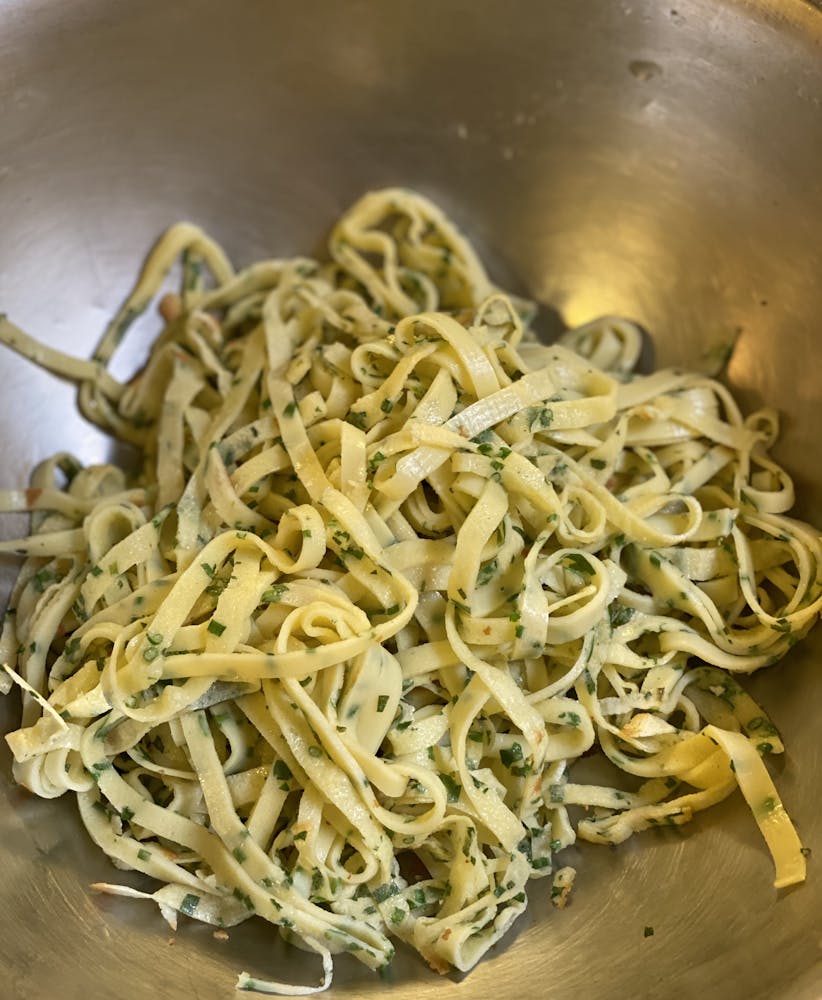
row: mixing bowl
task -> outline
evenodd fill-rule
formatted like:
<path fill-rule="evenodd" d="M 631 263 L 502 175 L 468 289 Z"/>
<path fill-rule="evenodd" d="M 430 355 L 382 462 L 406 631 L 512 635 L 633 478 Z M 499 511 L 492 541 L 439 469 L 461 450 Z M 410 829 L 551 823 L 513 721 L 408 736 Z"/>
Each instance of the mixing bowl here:
<path fill-rule="evenodd" d="M 785 413 L 779 456 L 795 474 L 802 515 L 822 521 L 822 473 L 818 456 L 822 291 L 822 10 L 801 0 L 497 0 L 301 2 L 5 0 L 0 15 L 0 308 L 44 341 L 85 356 L 126 289 L 146 248 L 169 222 L 187 216 L 210 230 L 238 261 L 314 250 L 337 213 L 367 188 L 397 183 L 420 189 L 445 207 L 476 242 L 496 281 L 540 300 L 544 334 L 606 312 L 630 315 L 653 333 L 657 364 L 693 363 L 719 339 L 740 335 L 726 377 L 747 406 L 770 400 Z M 401 953 L 385 981 L 352 962 L 338 961 L 334 997 L 587 997 L 818 998 L 822 992 L 822 817 L 820 813 L 822 685 L 814 674 L 822 649 L 818 632 L 779 667 L 748 682 L 786 736 L 787 756 L 778 766 L 777 784 L 811 854 L 807 885 L 777 894 L 766 849 L 738 794 L 678 833 L 643 834 L 615 850 L 587 845 L 569 852 L 580 873 L 571 906 L 555 912 L 537 884 L 527 916 L 465 982 L 435 976 L 411 954 Z M 206 928 L 184 920 L 172 943 L 153 907 L 90 895 L 87 884 L 116 875 L 86 839 L 71 801 L 36 801 L 13 786 L 6 747 L 0 754 L 0 995 L 38 1000 L 105 997 L 129 1000 L 229 997 L 238 969 L 311 982 L 317 968 L 264 926 L 246 925 L 219 943 Z M 111 453 L 111 443 L 81 422 L 71 388 L 4 352 L 0 401 L 3 486 L 22 485 L 35 461 L 63 447 L 89 462 Z M 2 729 L 15 726 L 17 706 L 11 697 L 0 706 Z M 6 518 L 4 535 L 22 530 Z"/>

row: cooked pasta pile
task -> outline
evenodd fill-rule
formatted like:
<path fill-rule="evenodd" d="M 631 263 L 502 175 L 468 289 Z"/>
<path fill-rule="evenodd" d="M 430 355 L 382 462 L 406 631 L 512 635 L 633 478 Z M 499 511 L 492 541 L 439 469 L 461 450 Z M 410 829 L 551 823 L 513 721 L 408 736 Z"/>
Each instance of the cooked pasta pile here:
<path fill-rule="evenodd" d="M 822 607 L 822 553 L 818 531 L 791 518 L 792 480 L 767 456 L 778 429 L 773 410 L 743 418 L 725 386 L 703 374 L 671 370 L 636 376 L 640 331 L 624 319 L 602 318 L 544 347 L 528 330 L 531 306 L 494 288 L 469 244 L 434 205 L 407 190 L 369 193 L 339 220 L 330 237 L 330 261 L 266 260 L 236 272 L 218 246 L 192 224 L 174 225 L 151 251 L 135 288 L 87 362 L 41 346 L 3 318 L 0 340 L 77 384 L 83 414 L 140 452 L 137 475 L 59 454 L 37 466 L 28 489 L 0 492 L 2 510 L 32 512 L 31 534 L 0 546 L 25 556 L 3 623 L 0 686 L 23 688 L 22 728 L 8 735 L 16 781 L 45 798 L 74 792 L 88 833 L 118 867 L 139 870 L 163 885 L 151 895 L 173 925 L 178 912 L 226 928 L 257 914 L 324 960 L 323 989 L 331 982 L 331 954 L 347 951 L 375 970 L 390 962 L 396 938 L 413 946 L 436 971 L 469 970 L 524 910 L 529 890 L 565 900 L 575 872 L 554 859 L 577 838 L 612 845 L 651 825 L 679 825 L 740 787 L 774 857 L 777 887 L 804 879 L 804 852 L 762 760 L 784 750 L 780 735 L 735 677 L 777 662 L 814 623 Z M 183 289 L 160 300 L 164 325 L 140 374 L 123 385 L 106 368 L 131 323 L 151 303 L 179 258 Z M 615 788 L 574 781 L 573 762 L 596 751 L 624 773 Z M 239 988 L 282 993 L 288 986 L 242 975 Z"/>

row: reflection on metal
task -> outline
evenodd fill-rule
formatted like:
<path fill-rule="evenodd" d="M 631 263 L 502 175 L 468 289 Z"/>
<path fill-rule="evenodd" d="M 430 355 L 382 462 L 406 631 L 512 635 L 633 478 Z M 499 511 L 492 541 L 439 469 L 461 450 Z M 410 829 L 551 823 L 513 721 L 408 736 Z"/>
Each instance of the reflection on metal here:
<path fill-rule="evenodd" d="M 537 295 L 572 323 L 602 312 L 626 312 L 654 333 L 658 364 L 695 362 L 729 331 L 742 330 L 728 376 L 747 401 L 775 401 L 787 414 L 781 457 L 796 474 L 804 514 L 819 519 L 822 503 L 818 450 L 822 297 L 822 13 L 801 0 L 589 0 L 531 4 L 514 0 L 306 5 L 180 0 L 173 4 L 9 0 L 0 12 L 0 308 L 37 336 L 81 354 L 88 351 L 159 230 L 184 215 L 211 229 L 239 260 L 315 249 L 338 210 L 368 187 L 400 182 L 432 194 L 468 230 L 500 282 Z M 529 912 L 506 943 L 462 984 L 436 976 L 402 950 L 387 982 L 341 959 L 334 997 L 390 996 L 393 1000 L 549 996 L 554 1000 L 669 997 L 817 999 L 822 985 L 822 876 L 811 858 L 809 884 L 779 897 L 770 886 L 771 862 L 742 803 L 733 799 L 681 833 L 644 834 L 614 851 L 587 845 L 575 854 L 581 872 L 570 907 L 555 913 L 537 882 Z M 70 802 L 35 802 L 10 785 L 8 753 L 0 750 L 0 994 L 32 1000 L 109 997 L 126 1000 L 232 997 L 236 971 L 311 981 L 320 968 L 281 945 L 268 927 L 246 925 L 221 941 L 183 917 L 173 947 L 157 913 L 137 902 L 88 896 L 88 883 L 120 877 L 86 841 Z M 778 786 L 814 855 L 822 855 L 820 810 L 822 685 L 808 681 L 822 646 L 820 634 L 779 673 L 763 674 L 750 683 L 785 733 L 789 751 Z M 62 447 L 97 460 L 111 445 L 79 422 L 70 388 L 2 354 L 3 486 L 19 485 L 34 461 Z M 0 704 L 0 723 L 8 729 L 14 707 Z"/>

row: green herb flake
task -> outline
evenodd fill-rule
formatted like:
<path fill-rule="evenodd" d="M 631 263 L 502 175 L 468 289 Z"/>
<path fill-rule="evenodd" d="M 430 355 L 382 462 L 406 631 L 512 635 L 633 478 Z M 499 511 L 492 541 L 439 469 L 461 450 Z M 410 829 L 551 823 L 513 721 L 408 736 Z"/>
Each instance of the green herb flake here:
<path fill-rule="evenodd" d="M 519 761 L 523 760 L 523 753 L 521 745 L 515 741 L 510 748 L 502 748 L 499 753 L 500 761 L 505 767 L 510 769 L 512 765 Z"/>
<path fill-rule="evenodd" d="M 480 587 L 487 585 L 493 578 L 497 572 L 498 567 L 498 563 L 496 559 L 493 559 L 481 567 L 476 579 L 477 581 L 477 586 Z"/>
<path fill-rule="evenodd" d="M 388 882 L 377 887 L 372 893 L 372 897 L 376 903 L 381 903 L 399 892 L 398 886 L 393 882 Z"/>
<path fill-rule="evenodd" d="M 564 557 L 564 561 L 568 564 L 571 570 L 581 576 L 587 577 L 593 575 L 595 571 L 590 562 L 581 553 L 573 552 L 568 554 Z"/>
<path fill-rule="evenodd" d="M 612 629 L 620 627 L 630 621 L 634 614 L 634 609 L 630 607 L 614 602 L 608 606 L 609 623 Z"/>
<path fill-rule="evenodd" d="M 528 412 L 529 424 L 529 428 L 531 431 L 544 429 L 550 426 L 553 421 L 554 415 L 552 409 L 545 407 L 531 407 Z"/>
<path fill-rule="evenodd" d="M 459 800 L 462 789 L 461 784 L 454 779 L 451 775 L 441 772 L 440 777 L 447 790 L 448 803 L 454 803 Z"/>
<path fill-rule="evenodd" d="M 261 596 L 261 601 L 265 603 L 278 603 L 283 597 L 287 591 L 288 588 L 286 584 L 277 584 L 265 590 Z"/>
<path fill-rule="evenodd" d="M 249 895 L 243 892 L 238 886 L 233 889 L 233 896 L 245 905 L 245 906 L 249 911 L 253 912 L 255 909 L 254 905 Z"/>
<path fill-rule="evenodd" d="M 770 815 L 778 807 L 778 801 L 772 796 L 768 796 L 760 803 L 759 812 L 762 816 Z"/>

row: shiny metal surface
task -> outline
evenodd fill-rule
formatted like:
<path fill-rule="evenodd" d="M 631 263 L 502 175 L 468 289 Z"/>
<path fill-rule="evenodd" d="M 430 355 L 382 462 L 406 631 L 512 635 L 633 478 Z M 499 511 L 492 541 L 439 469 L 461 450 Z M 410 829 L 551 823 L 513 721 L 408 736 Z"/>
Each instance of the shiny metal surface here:
<path fill-rule="evenodd" d="M 211 230 L 238 260 L 315 248 L 337 212 L 366 188 L 391 182 L 414 186 L 438 199 L 475 239 L 498 280 L 533 294 L 571 324 L 604 312 L 628 313 L 654 332 L 657 361 L 689 363 L 733 329 L 742 331 L 728 377 L 747 402 L 774 401 L 786 414 L 780 455 L 796 475 L 803 514 L 822 522 L 822 474 L 818 458 L 822 393 L 822 11 L 803 0 L 558 0 L 547 2 L 456 0 L 408 4 L 191 0 L 105 3 L 101 0 L 6 0 L 0 7 L 0 307 L 34 334 L 84 355 L 125 291 L 145 250 L 167 222 L 188 216 Z M 506 944 L 463 982 L 438 978 L 411 955 L 399 954 L 389 981 L 341 959 L 332 996 L 411 998 L 549 997 L 553 1000 L 678 997 L 818 1000 L 822 993 L 822 838 L 819 658 L 820 633 L 781 668 L 750 683 L 788 739 L 778 785 L 812 855 L 807 886 L 776 895 L 767 851 L 738 796 L 677 834 L 642 835 L 615 851 L 588 845 L 573 853 L 580 870 L 572 906 L 554 912 L 536 884 L 530 909 Z M 237 970 L 312 980 L 319 973 L 265 928 L 248 925 L 222 943 L 184 917 L 173 945 L 159 915 L 144 904 L 91 896 L 87 883 L 119 875 L 87 844 L 71 802 L 35 801 L 11 785 L 8 752 L 1 747 L 0 764 L 0 997 L 42 1000 L 104 997 L 125 1000 L 231 997 Z M 107 453 L 108 443 L 79 420 L 71 389 L 4 353 L 1 357 L 2 485 L 20 485 L 34 461 L 61 447 L 91 461 Z M 0 705 L 1 728 L 13 726 L 16 708 L 10 698 Z"/>

